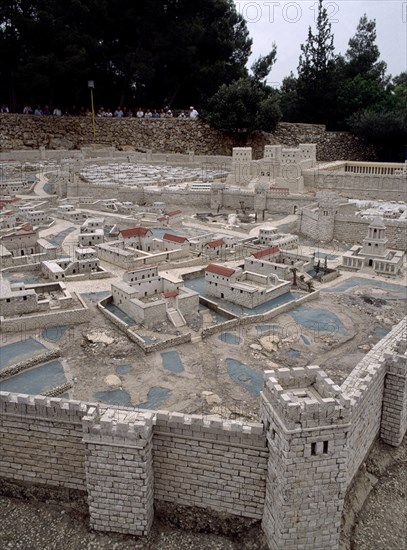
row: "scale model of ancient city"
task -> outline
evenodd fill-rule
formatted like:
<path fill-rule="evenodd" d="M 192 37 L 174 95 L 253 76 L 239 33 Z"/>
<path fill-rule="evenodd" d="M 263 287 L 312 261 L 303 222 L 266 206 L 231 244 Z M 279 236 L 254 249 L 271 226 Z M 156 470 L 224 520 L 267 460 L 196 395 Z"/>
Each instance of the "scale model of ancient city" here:
<path fill-rule="evenodd" d="M 373 444 L 378 440 L 397 448 L 407 429 L 407 385 L 405 257 L 407 214 L 406 194 L 407 164 L 340 160 L 321 162 L 317 145 L 300 138 L 296 145 L 266 144 L 261 147 L 230 147 L 229 155 L 203 155 L 193 151 L 158 153 L 151 149 L 90 145 L 74 150 L 51 148 L 10 150 L 0 153 L 1 362 L 0 367 L 0 479 L 86 494 L 92 530 L 145 536 L 151 531 L 155 507 L 166 506 L 168 510 L 193 509 L 249 526 L 259 521 L 270 549 L 339 549 L 344 505 Z"/>

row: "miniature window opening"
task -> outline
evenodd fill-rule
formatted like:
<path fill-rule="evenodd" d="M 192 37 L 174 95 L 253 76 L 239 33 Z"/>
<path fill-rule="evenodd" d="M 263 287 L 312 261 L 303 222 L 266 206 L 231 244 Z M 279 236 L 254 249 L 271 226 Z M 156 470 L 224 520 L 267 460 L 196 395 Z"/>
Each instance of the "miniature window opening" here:
<path fill-rule="evenodd" d="M 316 442 L 312 442 L 314 443 L 311 443 L 311 456 L 316 456 L 317 452 L 316 454 Z"/>
<path fill-rule="evenodd" d="M 328 446 L 329 442 L 328 441 L 324 441 L 323 444 L 323 454 L 328 454 Z"/>

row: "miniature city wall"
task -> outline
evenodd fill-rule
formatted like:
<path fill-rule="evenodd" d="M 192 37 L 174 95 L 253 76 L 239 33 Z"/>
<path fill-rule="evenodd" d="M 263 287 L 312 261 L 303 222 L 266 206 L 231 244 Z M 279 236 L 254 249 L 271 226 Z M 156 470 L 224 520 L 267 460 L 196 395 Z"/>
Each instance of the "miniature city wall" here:
<path fill-rule="evenodd" d="M 0 392 L 0 477 L 9 482 L 41 485 L 46 488 L 75 489 L 88 495 L 91 528 L 97 530 L 144 535 L 150 531 L 154 513 L 154 501 L 199 508 L 237 518 L 260 519 L 270 550 L 315 550 L 338 549 L 344 498 L 353 478 L 379 435 L 389 445 L 398 446 L 407 430 L 407 370 L 406 339 L 407 317 L 365 356 L 341 387 L 336 386 L 320 368 L 314 366 L 266 371 L 260 423 L 245 423 L 217 417 L 111 407 L 76 401 Z"/>

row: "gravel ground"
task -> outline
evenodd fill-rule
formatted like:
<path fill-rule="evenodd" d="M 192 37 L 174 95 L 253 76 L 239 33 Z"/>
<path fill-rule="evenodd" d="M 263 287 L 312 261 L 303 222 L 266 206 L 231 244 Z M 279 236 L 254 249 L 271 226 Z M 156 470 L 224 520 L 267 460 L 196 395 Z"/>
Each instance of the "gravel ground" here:
<path fill-rule="evenodd" d="M 243 536 L 239 541 L 224 536 L 196 533 L 181 530 L 165 524 L 155 521 L 153 530 L 150 536 L 144 540 L 115 534 L 102 534 L 89 531 L 87 525 L 87 516 L 61 506 L 37 502 L 29 502 L 6 497 L 0 497 L 0 548 L 4 550 L 8 549 L 17 550 L 172 550 L 266 550 L 266 546 L 261 542 L 262 536 L 259 528 L 254 528 Z"/>
<path fill-rule="evenodd" d="M 367 499 L 364 506 L 357 519 L 353 535 L 353 543 L 352 550 L 407 550 L 407 545 L 407 435 L 401 445 L 397 450 L 381 444 L 378 444 L 367 461 L 367 470 L 380 479 Z"/>
<path fill-rule="evenodd" d="M 0 548 L 16 550 L 197 550 L 267 550 L 259 525 L 246 530 L 243 535 L 232 537 L 182 530 L 156 519 L 151 535 L 143 540 L 128 536 L 94 533 L 88 530 L 88 519 L 86 515 L 63 505 L 43 502 L 30 502 L 13 498 L 0 496 Z M 350 547 L 351 550 L 407 550 L 407 545 L 407 435 L 401 446 L 395 450 L 378 442 L 367 461 L 367 470 L 379 479 L 364 505 L 357 519 Z M 181 523 L 187 527 L 190 519 L 186 517 Z"/>

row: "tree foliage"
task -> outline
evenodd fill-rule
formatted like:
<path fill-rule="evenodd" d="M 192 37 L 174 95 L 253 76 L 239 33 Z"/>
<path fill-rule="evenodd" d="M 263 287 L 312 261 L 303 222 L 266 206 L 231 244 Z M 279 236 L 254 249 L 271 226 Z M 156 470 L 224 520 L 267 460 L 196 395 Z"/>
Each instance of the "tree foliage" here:
<path fill-rule="evenodd" d="M 281 113 L 279 107 L 277 94 L 271 90 L 262 86 L 252 78 L 243 78 L 228 85 L 222 85 L 219 89 L 209 101 L 204 115 L 206 119 L 212 127 L 233 130 L 239 129 L 273 131 L 281 117 Z"/>
<path fill-rule="evenodd" d="M 228 85 L 224 84 L 218 90 L 208 101 L 203 115 L 212 127 L 234 130 L 239 129 L 273 131 L 281 117 L 281 113 L 279 105 L 279 94 L 265 83 L 265 79 L 271 70 L 277 55 L 276 45 L 273 44 L 272 49 L 268 55 L 258 58 L 251 67 L 253 75 L 241 78 Z"/>
<path fill-rule="evenodd" d="M 303 122 L 318 123 L 324 123 L 329 117 L 332 111 L 334 96 L 333 92 L 335 69 L 334 39 L 327 11 L 323 4 L 323 0 L 319 0 L 315 35 L 309 26 L 307 41 L 301 45 L 301 54 L 298 69 L 297 91 L 298 101 L 297 112 Z"/>
<path fill-rule="evenodd" d="M 244 19 L 236 11 L 233 0 L 167 0 L 7 0 L 3 0 L 0 18 L 0 95 L 14 106 L 27 100 L 42 103 L 86 103 L 88 98 L 87 79 L 94 79 L 96 84 L 95 94 L 99 103 L 147 102 L 151 105 L 175 104 L 183 105 L 198 102 L 214 93 L 222 83 L 228 83 L 247 74 L 245 66 L 251 49 L 251 42 Z"/>

